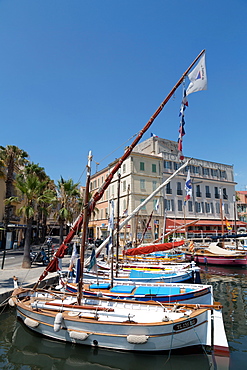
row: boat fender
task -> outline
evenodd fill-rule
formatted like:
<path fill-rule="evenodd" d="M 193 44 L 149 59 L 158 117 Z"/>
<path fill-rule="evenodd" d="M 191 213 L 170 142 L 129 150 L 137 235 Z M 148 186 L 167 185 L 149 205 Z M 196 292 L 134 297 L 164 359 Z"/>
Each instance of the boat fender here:
<path fill-rule="evenodd" d="M 62 314 L 61 312 L 57 314 L 54 321 L 54 331 L 57 332 L 61 329 L 63 318 Z"/>
<path fill-rule="evenodd" d="M 169 317 L 168 316 L 164 316 L 162 320 L 163 322 L 167 322 L 170 321 Z"/>
<path fill-rule="evenodd" d="M 127 337 L 127 341 L 132 344 L 143 344 L 147 342 L 149 337 L 145 335 L 128 335 Z"/>
<path fill-rule="evenodd" d="M 10 298 L 8 302 L 11 307 L 14 307 L 15 306 L 15 302 L 13 298 Z"/>
<path fill-rule="evenodd" d="M 88 333 L 84 333 L 73 331 L 69 332 L 69 334 L 70 338 L 83 341 L 87 339 L 89 335 Z"/>
<path fill-rule="evenodd" d="M 24 321 L 24 324 L 27 326 L 31 328 L 35 328 L 38 327 L 39 323 L 38 321 L 31 319 L 27 317 L 26 317 Z"/>

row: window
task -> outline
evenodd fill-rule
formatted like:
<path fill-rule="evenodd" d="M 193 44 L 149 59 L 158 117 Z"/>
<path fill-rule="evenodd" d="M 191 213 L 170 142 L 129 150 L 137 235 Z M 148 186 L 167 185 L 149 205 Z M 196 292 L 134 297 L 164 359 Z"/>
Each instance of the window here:
<path fill-rule="evenodd" d="M 180 166 L 178 163 L 174 162 L 173 164 L 174 170 L 177 170 Z"/>
<path fill-rule="evenodd" d="M 218 199 L 220 198 L 219 190 L 218 187 L 216 187 L 214 188 L 215 192 L 215 198 Z"/>
<path fill-rule="evenodd" d="M 178 211 L 182 211 L 183 209 L 183 204 L 182 200 L 178 200 Z"/>
<path fill-rule="evenodd" d="M 216 206 L 216 213 L 218 213 L 219 215 L 220 211 L 220 204 L 218 201 L 215 206 Z"/>
<path fill-rule="evenodd" d="M 126 171 L 126 164 L 123 164 L 123 173 L 127 172 Z"/>
<path fill-rule="evenodd" d="M 165 199 L 165 209 L 168 211 L 174 211 L 174 201 L 173 199 L 169 200 L 170 199 Z"/>
<path fill-rule="evenodd" d="M 222 172 L 220 169 L 220 177 L 224 179 L 227 179 L 227 176 L 226 171 L 223 170 Z"/>
<path fill-rule="evenodd" d="M 201 203 L 199 202 L 195 202 L 195 210 L 197 213 L 201 213 Z"/>
<path fill-rule="evenodd" d="M 218 170 L 216 169 L 211 169 L 211 176 L 216 177 L 218 176 Z"/>
<path fill-rule="evenodd" d="M 204 202 L 201 202 L 201 212 L 204 213 Z"/>
<path fill-rule="evenodd" d="M 145 205 L 140 209 L 142 210 L 146 210 L 146 206 Z M 140 202 L 140 203 L 144 202 L 145 199 L 141 199 Z"/>
<path fill-rule="evenodd" d="M 166 186 L 166 194 L 172 194 L 172 190 L 169 182 Z"/>
<path fill-rule="evenodd" d="M 153 191 L 155 191 L 157 187 L 157 181 L 153 180 L 155 181 L 152 181 L 152 185 Z"/>
<path fill-rule="evenodd" d="M 211 198 L 210 187 L 209 186 L 205 186 L 206 192 L 206 198 Z"/>
<path fill-rule="evenodd" d="M 140 162 L 140 169 L 141 171 L 145 171 L 145 163 L 144 162 Z"/>
<path fill-rule="evenodd" d="M 226 200 L 228 199 L 228 196 L 226 192 L 226 188 L 223 188 L 223 199 Z"/>
<path fill-rule="evenodd" d="M 140 190 L 145 190 L 145 179 L 140 179 Z"/>
<path fill-rule="evenodd" d="M 127 191 L 126 190 L 126 181 L 123 181 L 123 192 Z"/>
<path fill-rule="evenodd" d="M 172 162 L 168 161 L 164 161 L 164 168 L 167 169 L 171 169 L 172 167 Z"/>
<path fill-rule="evenodd" d="M 197 197 L 201 197 L 202 195 L 200 189 L 200 185 L 196 185 L 196 195 Z"/>
<path fill-rule="evenodd" d="M 202 168 L 202 172 L 204 176 L 209 176 L 209 172 L 210 174 L 209 169 L 210 168 Z"/>
<path fill-rule="evenodd" d="M 188 210 L 189 212 L 193 212 L 193 205 L 192 201 L 188 201 Z"/>
<path fill-rule="evenodd" d="M 229 214 L 229 209 L 228 204 L 225 203 L 224 206 L 224 210 L 226 214 Z"/>
<path fill-rule="evenodd" d="M 181 186 L 181 182 L 177 182 L 177 195 L 183 195 L 182 187 Z"/>
<path fill-rule="evenodd" d="M 206 213 L 210 213 L 210 203 L 207 203 L 206 201 L 205 205 Z"/>
<path fill-rule="evenodd" d="M 152 172 L 155 173 L 156 173 L 156 164 L 152 164 Z"/>
<path fill-rule="evenodd" d="M 212 202 L 211 205 L 211 213 L 214 213 L 214 206 Z"/>

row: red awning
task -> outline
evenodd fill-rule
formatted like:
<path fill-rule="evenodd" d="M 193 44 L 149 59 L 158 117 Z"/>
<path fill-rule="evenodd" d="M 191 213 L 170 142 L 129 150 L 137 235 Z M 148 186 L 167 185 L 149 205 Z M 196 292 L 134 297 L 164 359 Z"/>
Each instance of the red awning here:
<path fill-rule="evenodd" d="M 181 219 L 182 220 L 168 219 L 166 221 L 166 231 L 169 231 L 185 224 L 185 221 Z M 194 227 L 211 226 L 221 226 L 222 224 L 221 220 L 199 220 L 194 226 Z M 240 221 L 236 221 L 236 226 L 241 227 L 247 227 L 247 224 L 244 222 Z M 194 221 L 191 218 L 190 220 L 186 219 L 186 223 L 189 223 Z M 234 221 L 230 221 L 229 221 L 231 225 L 232 223 L 233 225 Z M 185 229 L 180 229 L 180 231 L 183 230 Z M 225 226 L 225 221 L 224 224 Z"/>
<path fill-rule="evenodd" d="M 154 252 L 169 250 L 182 245 L 184 244 L 184 241 L 177 241 L 179 242 L 174 242 L 154 244 L 137 248 L 129 249 L 123 253 L 126 255 L 129 256 L 135 255 L 148 254 Z"/>

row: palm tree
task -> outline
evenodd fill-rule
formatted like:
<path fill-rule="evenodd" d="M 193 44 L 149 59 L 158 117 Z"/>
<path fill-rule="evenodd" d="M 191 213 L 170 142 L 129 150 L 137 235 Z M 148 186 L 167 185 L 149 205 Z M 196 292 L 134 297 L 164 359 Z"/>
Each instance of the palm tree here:
<path fill-rule="evenodd" d="M 13 190 L 14 178 L 16 174 L 20 173 L 20 172 L 28 162 L 27 157 L 28 159 L 28 153 L 14 145 L 7 145 L 6 148 L 0 145 L 0 169 L 1 167 L 0 175 L 5 179 L 6 187 L 6 199 L 10 198 L 13 194 Z M 6 201 L 5 208 L 4 217 L 5 231 L 5 235 L 7 230 L 13 208 L 12 204 Z"/>
<path fill-rule="evenodd" d="M 15 184 L 20 193 L 22 197 L 21 200 L 16 197 L 11 197 L 7 200 L 10 203 L 18 201 L 23 205 L 17 210 L 18 214 L 24 216 L 27 226 L 25 237 L 23 259 L 22 268 L 31 268 L 30 251 L 32 231 L 32 226 L 34 217 L 37 213 L 37 208 L 40 201 L 45 197 L 44 190 L 47 181 L 40 181 L 36 175 L 32 173 L 24 173 L 17 175 Z"/>
<path fill-rule="evenodd" d="M 37 213 L 36 217 L 37 223 L 37 231 L 35 241 L 37 245 L 41 240 L 42 244 L 45 240 L 47 225 L 46 226 L 47 221 L 47 217 L 53 206 L 56 202 L 56 194 L 54 181 L 50 179 L 50 178 L 45 172 L 44 168 L 39 166 L 39 164 L 35 164 L 32 162 L 26 166 L 25 170 L 26 174 L 34 174 L 38 177 L 39 181 L 43 182 L 45 188 L 41 189 L 44 196 L 40 197 L 37 205 Z M 41 238 L 39 231 L 41 222 L 42 223 Z"/>
<path fill-rule="evenodd" d="M 61 246 L 63 239 L 63 231 L 65 222 L 71 223 L 75 217 L 78 213 L 78 206 L 80 198 L 80 193 L 78 187 L 79 183 L 74 183 L 72 179 L 65 181 L 62 177 L 58 182 L 57 186 L 58 196 L 59 208 L 57 213 L 60 227 L 59 236 L 59 241 Z"/>

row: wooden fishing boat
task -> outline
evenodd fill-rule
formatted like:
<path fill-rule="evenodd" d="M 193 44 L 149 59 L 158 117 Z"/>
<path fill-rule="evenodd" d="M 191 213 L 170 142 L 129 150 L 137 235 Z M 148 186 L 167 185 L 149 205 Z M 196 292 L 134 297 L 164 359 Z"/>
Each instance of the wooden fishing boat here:
<path fill-rule="evenodd" d="M 201 264 L 217 265 L 232 266 L 247 266 L 247 253 L 244 251 L 232 250 L 220 247 L 219 247 L 217 242 L 211 242 L 208 246 L 204 246 L 193 249 L 195 250 L 184 249 L 186 259 L 191 260 L 193 259 L 196 263 Z"/>
<path fill-rule="evenodd" d="M 139 261 L 135 262 L 127 261 L 126 263 L 122 262 L 118 263 L 118 269 L 124 271 L 128 271 L 132 269 L 150 271 L 166 271 L 170 272 L 186 270 L 191 268 L 192 267 L 191 262 L 187 262 L 176 264 L 178 263 L 169 263 L 171 264 L 163 263 L 159 263 L 159 260 L 155 263 L 150 262 L 143 260 L 145 261 Z M 97 266 L 99 269 L 108 271 L 111 269 L 111 265 L 109 263 L 102 261 L 97 260 Z M 114 270 L 116 266 L 114 263 Z"/>
<path fill-rule="evenodd" d="M 211 285 L 195 284 L 158 283 L 137 283 L 133 284 L 132 282 L 124 283 L 119 282 L 112 287 L 109 281 L 98 281 L 90 282 L 88 281 L 84 284 L 83 289 L 84 295 L 96 297 L 101 296 L 106 298 L 125 299 L 133 299 L 139 301 L 150 301 L 150 300 L 168 303 L 172 303 L 201 304 L 213 304 L 213 289 Z M 60 280 L 60 286 L 68 292 L 77 293 L 77 287 L 76 283 L 64 280 Z"/>
<path fill-rule="evenodd" d="M 197 269 L 190 269 L 178 271 L 145 271 L 133 269 L 130 271 L 120 271 L 116 277 L 111 277 L 110 271 L 100 271 L 96 272 L 90 271 L 84 271 L 83 275 L 85 279 L 91 279 L 95 280 L 99 279 L 108 280 L 112 279 L 115 282 L 124 282 L 128 281 L 135 282 L 152 283 L 159 282 L 168 282 L 173 283 L 184 282 L 188 281 L 195 282 L 197 278 Z"/>
<path fill-rule="evenodd" d="M 89 155 L 87 177 L 84 200 L 84 210 L 72 226 L 70 232 L 37 282 L 32 289 L 15 289 L 8 303 L 16 307 L 17 315 L 29 328 L 35 332 L 50 338 L 77 344 L 127 351 L 143 351 L 152 352 L 200 346 L 207 346 L 216 348 L 224 353 L 229 353 L 228 344 L 226 339 L 222 317 L 222 308 L 221 304 L 207 305 L 164 304 L 159 302 L 147 302 L 99 297 L 91 297 L 83 296 L 84 256 L 87 229 L 89 217 L 95 207 L 97 201 L 101 198 L 116 172 L 160 112 L 178 87 L 183 81 L 188 72 L 205 51 L 202 51 L 175 86 L 128 148 L 110 173 L 98 192 L 89 200 L 91 152 Z M 83 231 L 81 240 L 80 263 L 80 271 L 77 295 L 38 289 L 39 284 L 49 272 L 57 271 L 58 259 L 63 257 L 68 245 L 77 231 L 81 226 Z M 163 186 L 182 169 L 188 165 L 188 160 L 161 185 Z M 161 191 L 158 187 L 155 191 Z M 151 198 L 147 197 L 146 202 Z M 190 273 L 186 271 L 182 273 Z"/>
<path fill-rule="evenodd" d="M 166 305 L 153 302 L 142 302 L 93 298 L 84 297 L 78 306 L 77 297 L 74 295 L 42 290 L 16 289 L 13 293 L 10 304 L 17 307 L 17 316 L 33 331 L 51 338 L 68 342 L 118 350 L 151 352 L 197 346 L 212 346 L 211 334 L 212 330 L 211 323 L 212 315 L 211 310 L 221 310 L 221 305 L 190 305 L 186 306 L 177 304 Z"/>

